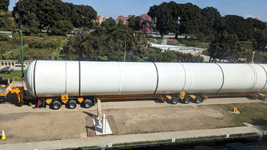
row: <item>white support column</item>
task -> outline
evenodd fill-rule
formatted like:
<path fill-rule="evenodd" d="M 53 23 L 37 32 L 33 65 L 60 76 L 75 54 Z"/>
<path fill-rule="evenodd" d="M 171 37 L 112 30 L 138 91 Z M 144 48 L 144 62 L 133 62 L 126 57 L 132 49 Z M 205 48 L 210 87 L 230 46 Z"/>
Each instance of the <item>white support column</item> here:
<path fill-rule="evenodd" d="M 107 123 L 106 119 L 106 115 L 104 113 L 103 115 L 102 128 L 102 133 L 105 134 L 106 134 L 106 128 L 107 124 L 105 123 Z"/>
<path fill-rule="evenodd" d="M 99 121 L 102 121 L 102 113 L 101 104 L 101 100 L 99 99 L 97 99 L 97 116 Z"/>

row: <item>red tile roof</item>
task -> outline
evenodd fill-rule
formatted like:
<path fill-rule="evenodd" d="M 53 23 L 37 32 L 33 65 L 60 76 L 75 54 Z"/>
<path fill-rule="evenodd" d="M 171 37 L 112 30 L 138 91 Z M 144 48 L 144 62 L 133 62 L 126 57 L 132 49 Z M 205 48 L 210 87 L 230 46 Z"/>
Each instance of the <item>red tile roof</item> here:
<path fill-rule="evenodd" d="M 117 20 L 128 20 L 130 18 L 128 17 L 118 16 Z"/>

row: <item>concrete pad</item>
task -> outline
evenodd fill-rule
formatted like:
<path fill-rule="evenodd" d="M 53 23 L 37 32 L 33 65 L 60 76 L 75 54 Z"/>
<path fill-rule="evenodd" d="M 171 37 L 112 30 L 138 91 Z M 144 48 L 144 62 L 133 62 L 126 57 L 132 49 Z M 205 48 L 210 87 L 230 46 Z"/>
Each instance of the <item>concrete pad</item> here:
<path fill-rule="evenodd" d="M 192 137 L 202 137 L 207 135 L 203 134 L 206 132 L 202 130 L 192 130 L 190 131 L 186 131 L 189 136 Z"/>
<path fill-rule="evenodd" d="M 16 143 L 14 144 L 5 144 L 3 149 L 2 148 L 2 144 L 0 148 L 1 150 L 11 150 L 22 149 L 26 149 L 24 145 L 24 142 L 23 144 L 21 143 Z"/>
<path fill-rule="evenodd" d="M 175 134 L 172 132 L 162 132 L 164 133 L 159 133 L 160 136 L 164 139 L 171 139 L 175 137 Z"/>
<path fill-rule="evenodd" d="M 121 143 L 121 141 L 123 141 L 129 143 L 135 141 L 135 142 L 140 141 L 145 141 L 148 139 L 143 135 L 145 134 L 136 134 L 132 135 L 128 135 L 120 136 L 116 136 L 113 141 L 115 141 L 112 143 Z"/>
<path fill-rule="evenodd" d="M 229 132 L 229 134 L 234 134 L 247 133 L 248 130 L 249 132 L 250 127 L 238 127 L 234 128 L 223 128 Z"/>
<path fill-rule="evenodd" d="M 55 141 L 43 141 L 43 148 L 42 146 L 43 150 L 45 148 L 52 148 L 63 147 L 64 146 L 63 143 L 65 140 L 57 140 Z"/>
<path fill-rule="evenodd" d="M 212 130 L 203 130 L 204 135 L 207 136 L 219 136 L 223 134 L 219 133 L 215 130 L 211 129 Z"/>
<path fill-rule="evenodd" d="M 26 149 L 37 149 L 44 146 L 44 143 L 42 142 L 31 142 L 23 144 L 23 148 Z"/>
<path fill-rule="evenodd" d="M 174 133 L 175 137 L 173 137 L 179 139 L 182 138 L 188 138 L 191 136 L 185 131 L 179 131 L 181 132 L 176 132 Z"/>
<path fill-rule="evenodd" d="M 2 144 L 4 145 L 0 145 L 0 149 L 3 150 L 8 150 L 12 149 L 12 145 L 15 145 L 13 144 Z M 13 146 L 13 150 L 15 147 L 17 146 Z"/>
<path fill-rule="evenodd" d="M 80 139 L 69 139 L 67 140 L 63 140 L 61 143 L 63 144 L 60 146 L 65 147 L 71 147 L 76 146 L 83 145 L 83 144 Z"/>
<path fill-rule="evenodd" d="M 157 133 L 152 133 L 150 134 L 144 134 L 144 138 L 145 137 L 147 141 L 159 140 L 163 140 L 164 138 L 159 135 L 161 134 Z"/>
<path fill-rule="evenodd" d="M 230 134 L 228 131 L 222 128 L 220 129 L 213 129 L 212 131 L 217 134 L 219 135 L 223 135 Z"/>
<path fill-rule="evenodd" d="M 243 124 L 249 127 L 252 127 L 253 125 L 249 123 L 245 122 L 243 122 Z"/>
<path fill-rule="evenodd" d="M 106 120 L 106 133 L 103 133 L 102 125 L 103 127 L 103 125 L 101 121 L 98 121 L 97 116 L 93 115 L 92 118 L 95 130 L 96 135 L 103 135 L 112 134 L 112 132 L 107 119 Z"/>

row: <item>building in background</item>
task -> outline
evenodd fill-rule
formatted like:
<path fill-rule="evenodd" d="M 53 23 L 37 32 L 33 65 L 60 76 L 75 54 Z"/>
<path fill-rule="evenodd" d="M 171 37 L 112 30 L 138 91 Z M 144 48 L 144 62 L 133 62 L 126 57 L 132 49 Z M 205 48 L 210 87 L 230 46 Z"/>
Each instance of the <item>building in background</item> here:
<path fill-rule="evenodd" d="M 104 18 L 100 15 L 101 16 L 97 16 L 96 20 L 92 20 L 92 22 L 97 23 L 98 23 L 99 26 L 104 20 Z"/>
<path fill-rule="evenodd" d="M 116 21 L 116 24 L 118 24 L 120 20 L 121 20 L 123 24 L 128 24 L 128 19 L 132 16 L 126 17 L 125 17 L 121 15 L 119 16 L 118 17 Z"/>

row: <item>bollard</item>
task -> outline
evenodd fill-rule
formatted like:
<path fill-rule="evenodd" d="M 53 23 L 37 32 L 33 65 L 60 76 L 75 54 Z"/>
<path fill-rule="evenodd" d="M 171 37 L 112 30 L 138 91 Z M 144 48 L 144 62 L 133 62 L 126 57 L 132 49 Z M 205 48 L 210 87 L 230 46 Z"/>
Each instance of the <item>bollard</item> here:
<path fill-rule="evenodd" d="M 102 124 L 102 133 L 105 134 L 106 134 L 106 115 L 104 113 L 103 116 L 102 121 L 103 119 Z"/>

